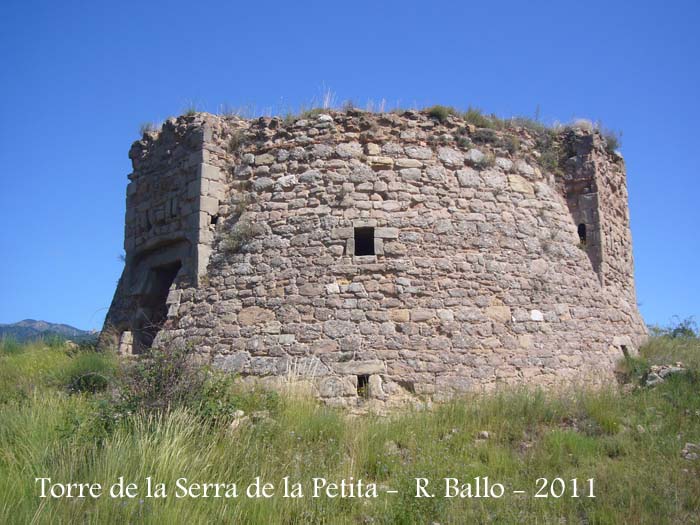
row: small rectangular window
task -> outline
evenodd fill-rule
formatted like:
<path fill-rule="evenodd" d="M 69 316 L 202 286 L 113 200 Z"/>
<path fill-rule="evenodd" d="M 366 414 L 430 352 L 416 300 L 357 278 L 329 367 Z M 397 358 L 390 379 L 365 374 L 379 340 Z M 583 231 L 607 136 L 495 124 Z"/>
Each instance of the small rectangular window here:
<path fill-rule="evenodd" d="M 357 395 L 360 397 L 365 398 L 369 397 L 369 375 L 363 374 L 357 376 Z"/>
<path fill-rule="evenodd" d="M 354 255 L 358 256 L 371 255 L 375 255 L 374 231 L 374 227 L 356 227 L 354 231 L 355 251 Z"/>

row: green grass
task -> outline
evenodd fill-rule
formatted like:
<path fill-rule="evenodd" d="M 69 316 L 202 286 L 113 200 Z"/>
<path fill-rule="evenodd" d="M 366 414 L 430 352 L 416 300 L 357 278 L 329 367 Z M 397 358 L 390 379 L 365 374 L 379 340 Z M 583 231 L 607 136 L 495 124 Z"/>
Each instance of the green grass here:
<path fill-rule="evenodd" d="M 111 355 L 44 347 L 41 343 L 25 346 L 2 343 L 0 354 L 0 523 L 444 523 L 700 523 L 700 462 L 684 460 L 679 453 L 686 442 L 700 443 L 700 344 L 696 338 L 653 338 L 638 357 L 620 365 L 633 380 L 652 364 L 683 361 L 692 371 L 653 388 L 636 388 L 627 393 L 613 385 L 607 390 L 556 395 L 530 390 L 505 390 L 484 397 L 470 396 L 426 410 L 407 410 L 386 418 L 372 415 L 353 417 L 303 396 L 277 396 L 231 384 L 233 404 L 249 413 L 264 409 L 269 417 L 259 417 L 232 430 L 220 411 L 212 421 L 205 412 L 179 406 L 166 410 L 114 415 L 111 397 L 120 377 Z M 143 487 L 147 476 L 168 486 L 168 499 L 145 498 L 143 494 L 131 499 L 39 499 L 34 477 L 50 477 L 56 481 L 115 483 L 120 476 Z M 285 475 L 303 484 L 307 496 L 302 499 L 251 499 L 175 498 L 175 481 L 238 483 L 241 491 L 257 476 L 278 486 Z M 414 477 L 426 477 L 437 483 L 444 477 L 458 477 L 466 481 L 484 475 L 507 486 L 503 499 L 414 499 Z M 381 493 L 377 499 L 310 498 L 309 490 L 312 476 L 336 480 L 352 477 L 400 491 L 396 494 Z M 594 478 L 596 498 L 532 498 L 538 477 L 578 479 L 580 491 L 588 478 Z M 70 381 L 89 370 L 100 371 L 110 383 L 104 390 L 75 392 Z M 513 487 L 527 490 L 527 497 L 508 493 Z M 489 431 L 489 439 L 477 439 L 480 431 Z"/>

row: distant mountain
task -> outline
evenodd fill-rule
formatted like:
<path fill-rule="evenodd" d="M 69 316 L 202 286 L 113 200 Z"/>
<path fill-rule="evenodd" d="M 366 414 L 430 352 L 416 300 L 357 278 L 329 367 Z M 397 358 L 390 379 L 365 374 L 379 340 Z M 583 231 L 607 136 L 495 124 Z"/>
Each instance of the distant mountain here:
<path fill-rule="evenodd" d="M 51 323 L 44 321 L 39 321 L 31 319 L 27 319 L 13 324 L 0 324 L 0 338 L 11 338 L 21 342 L 50 337 L 58 337 L 72 340 L 76 342 L 85 341 L 95 340 L 99 332 L 93 331 L 86 331 L 64 324 Z"/>

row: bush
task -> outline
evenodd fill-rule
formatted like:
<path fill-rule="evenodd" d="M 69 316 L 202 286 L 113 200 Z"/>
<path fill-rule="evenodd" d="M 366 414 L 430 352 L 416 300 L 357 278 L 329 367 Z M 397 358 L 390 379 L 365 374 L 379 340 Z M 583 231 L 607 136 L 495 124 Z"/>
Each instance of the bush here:
<path fill-rule="evenodd" d="M 462 113 L 462 118 L 468 123 L 481 128 L 495 128 L 495 123 L 492 119 L 484 115 L 480 109 L 469 106 L 466 112 Z"/>
<path fill-rule="evenodd" d="M 499 144 L 502 147 L 512 155 L 516 153 L 520 150 L 521 142 L 520 144 L 520 139 L 516 136 L 508 135 L 502 139 Z"/>
<path fill-rule="evenodd" d="M 491 153 L 486 153 L 477 164 L 481 169 L 493 167 L 495 164 L 495 156 Z"/>
<path fill-rule="evenodd" d="M 298 119 L 309 119 L 314 118 L 329 111 L 327 109 L 319 108 L 311 108 L 313 109 L 302 110 L 299 115 Z"/>
<path fill-rule="evenodd" d="M 236 153 L 240 150 L 243 145 L 245 141 L 245 134 L 243 130 L 234 130 L 228 143 L 228 149 L 229 153 Z"/>
<path fill-rule="evenodd" d="M 435 105 L 427 109 L 427 113 L 429 117 L 434 119 L 442 123 L 446 121 L 449 115 L 456 115 L 457 111 L 451 107 L 439 105 Z"/>
<path fill-rule="evenodd" d="M 114 358 L 111 354 L 94 352 L 84 352 L 79 354 L 74 358 L 70 367 L 67 371 L 67 378 L 66 383 L 68 391 L 72 393 L 82 393 L 86 392 L 93 393 L 104 391 L 113 381 L 116 368 L 116 363 Z"/>
<path fill-rule="evenodd" d="M 511 125 L 522 127 L 534 133 L 538 134 L 542 133 L 547 132 L 549 128 L 544 124 L 535 119 L 527 117 L 515 117 L 511 119 Z"/>
<path fill-rule="evenodd" d="M 237 253 L 251 240 L 257 235 L 257 230 L 251 222 L 245 219 L 236 222 L 234 226 L 224 236 L 222 242 L 222 247 L 224 251 L 230 254 Z"/>
<path fill-rule="evenodd" d="M 188 399 L 196 392 L 201 389 L 205 381 L 205 375 L 201 369 L 193 366 L 190 359 L 191 349 L 183 347 L 176 347 L 169 349 L 154 348 L 147 354 L 140 355 L 136 362 L 125 366 L 120 379 L 120 396 L 124 405 L 128 410 L 133 411 L 140 409 L 151 410 L 167 409 L 171 407 L 186 404 Z"/>
<path fill-rule="evenodd" d="M 103 419 L 112 419 L 122 417 L 135 412 L 149 412 L 160 413 L 180 409 L 185 409 L 201 418 L 210 425 L 229 421 L 235 411 L 242 408 L 261 407 L 268 410 L 276 405 L 276 394 L 262 398 L 255 390 L 238 393 L 234 387 L 234 377 L 224 372 L 194 363 L 191 358 L 192 350 L 187 347 L 175 347 L 170 349 L 152 349 L 150 354 L 141 356 L 137 362 L 126 369 L 121 381 L 119 393 L 121 400 L 113 413 L 105 413 Z"/>
<path fill-rule="evenodd" d="M 482 129 L 478 129 L 473 133 L 472 138 L 476 143 L 487 143 L 496 141 L 498 137 L 497 133 L 493 129 L 487 128 Z"/>
<path fill-rule="evenodd" d="M 602 133 L 603 138 L 605 139 L 605 148 L 608 153 L 612 154 L 618 150 L 621 146 L 621 133 L 610 130 L 604 130 Z"/>

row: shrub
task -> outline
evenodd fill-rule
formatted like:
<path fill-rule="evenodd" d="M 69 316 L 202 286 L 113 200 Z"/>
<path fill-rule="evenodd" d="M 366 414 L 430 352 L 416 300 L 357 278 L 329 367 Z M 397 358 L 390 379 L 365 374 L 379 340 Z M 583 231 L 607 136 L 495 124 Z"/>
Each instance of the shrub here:
<path fill-rule="evenodd" d="M 457 145 L 461 147 L 461 148 L 468 149 L 472 148 L 473 144 L 473 143 L 469 137 L 463 135 L 459 135 L 461 136 L 456 137 L 456 141 Z"/>
<path fill-rule="evenodd" d="M 442 123 L 446 121 L 449 115 L 456 115 L 457 111 L 451 107 L 439 105 L 435 105 L 427 109 L 427 113 L 429 117 L 434 119 Z"/>
<path fill-rule="evenodd" d="M 203 386 L 206 376 L 200 368 L 192 366 L 190 357 L 191 347 L 174 347 L 170 349 L 153 348 L 148 354 L 141 355 L 137 362 L 126 366 L 122 373 L 120 384 L 120 395 L 126 408 L 133 411 L 138 409 L 153 410 L 165 409 L 182 404 Z"/>
<path fill-rule="evenodd" d="M 517 136 L 508 135 L 501 140 L 499 145 L 511 154 L 516 154 L 519 150 L 521 145 L 520 140 Z"/>
<path fill-rule="evenodd" d="M 483 143 L 494 142 L 497 138 L 497 133 L 493 129 L 485 128 L 476 130 L 472 135 L 472 139 L 478 143 Z"/>
<path fill-rule="evenodd" d="M 480 109 L 469 106 L 466 112 L 462 114 L 463 119 L 468 123 L 473 125 L 477 127 L 485 128 L 489 128 L 493 127 L 493 123 L 488 117 L 484 115 Z"/>
<path fill-rule="evenodd" d="M 231 230 L 224 234 L 221 245 L 224 251 L 230 254 L 237 253 L 251 240 L 257 235 L 257 230 L 253 224 L 247 219 L 241 219 L 235 223 Z"/>
<path fill-rule="evenodd" d="M 535 119 L 527 117 L 515 117 L 511 119 L 511 125 L 522 127 L 537 134 L 542 133 L 548 131 L 548 127 L 542 123 Z"/>
<path fill-rule="evenodd" d="M 495 156 L 491 153 L 485 153 L 482 159 L 478 162 L 478 166 L 481 168 L 486 168 L 493 167 L 495 164 Z"/>
<path fill-rule="evenodd" d="M 94 393 L 103 391 L 113 382 L 116 365 L 114 358 L 111 354 L 88 351 L 78 354 L 73 360 L 70 367 L 67 371 L 66 385 L 69 392 L 73 393 L 86 392 Z"/>
<path fill-rule="evenodd" d="M 243 130 L 234 130 L 228 143 L 228 151 L 231 153 L 235 153 L 239 151 L 243 145 L 245 140 L 245 134 Z"/>
<path fill-rule="evenodd" d="M 616 376 L 621 383 L 641 383 L 643 379 L 649 370 L 649 364 L 647 360 L 641 357 L 625 356 L 623 360 L 618 363 L 616 371 Z"/>
<path fill-rule="evenodd" d="M 210 375 L 203 382 L 198 391 L 192 393 L 192 398 L 188 404 L 193 406 L 196 412 L 205 419 L 214 422 L 225 421 L 231 417 L 238 407 L 236 396 L 233 393 L 232 388 L 233 378 L 220 372 L 214 371 L 210 371 Z"/>
<path fill-rule="evenodd" d="M 620 148 L 621 144 L 621 133 L 606 129 L 602 133 L 602 135 L 605 140 L 605 148 L 608 153 L 612 154 Z"/>
<path fill-rule="evenodd" d="M 310 119 L 318 116 L 322 114 L 327 112 L 328 110 L 321 108 L 313 108 L 301 111 L 299 117 L 301 119 Z"/>
<path fill-rule="evenodd" d="M 250 401 L 245 399 L 254 395 L 255 391 L 239 393 L 234 390 L 234 377 L 224 372 L 194 363 L 191 358 L 192 347 L 174 347 L 169 349 L 154 348 L 149 354 L 141 356 L 137 362 L 126 369 L 120 385 L 121 404 L 117 405 L 116 413 L 106 412 L 101 416 L 107 419 L 118 417 L 134 412 L 164 412 L 184 408 L 199 416 L 205 421 L 214 424 L 230 420 L 234 412 L 242 407 L 250 406 Z"/>

